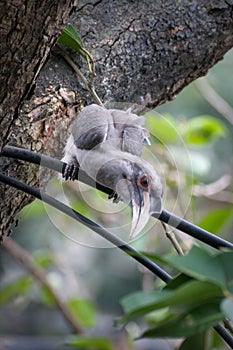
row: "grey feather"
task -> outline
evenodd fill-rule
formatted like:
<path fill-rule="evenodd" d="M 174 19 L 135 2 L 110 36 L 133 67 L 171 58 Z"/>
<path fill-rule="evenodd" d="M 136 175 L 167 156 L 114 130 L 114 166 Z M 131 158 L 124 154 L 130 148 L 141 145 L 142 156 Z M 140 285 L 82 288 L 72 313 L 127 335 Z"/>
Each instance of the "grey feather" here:
<path fill-rule="evenodd" d="M 72 128 L 72 133 L 76 147 L 82 149 L 90 150 L 107 140 L 111 142 L 111 146 L 121 150 L 127 152 L 140 156 L 145 142 L 149 135 L 148 131 L 143 127 L 145 121 L 143 116 L 138 117 L 137 115 L 126 111 L 116 110 L 114 109 L 108 110 L 103 107 L 94 104 L 86 107 L 83 110 L 78 116 L 74 122 Z"/>
<path fill-rule="evenodd" d="M 106 139 L 109 126 L 108 126 L 111 121 L 111 117 L 108 111 L 104 108 L 100 106 L 92 104 L 88 106 L 83 109 L 75 120 L 72 126 L 72 133 L 75 145 L 79 148 L 89 150 L 95 147 Z"/>

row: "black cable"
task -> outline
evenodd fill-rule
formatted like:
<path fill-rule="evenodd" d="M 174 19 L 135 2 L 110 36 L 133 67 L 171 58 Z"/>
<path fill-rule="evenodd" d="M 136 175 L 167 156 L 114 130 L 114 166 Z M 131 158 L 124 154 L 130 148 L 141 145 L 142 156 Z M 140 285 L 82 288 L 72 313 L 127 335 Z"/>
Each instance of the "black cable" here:
<path fill-rule="evenodd" d="M 0 172 L 0 181 L 6 184 L 23 191 L 48 204 L 59 210 L 94 231 L 130 256 L 139 262 L 162 280 L 167 283 L 172 277 L 155 263 L 150 260 L 119 238 L 98 224 L 92 221 L 78 212 L 40 190 L 30 186 L 14 178 L 5 175 Z"/>
<path fill-rule="evenodd" d="M 60 202 L 54 198 L 48 195 L 44 192 L 39 190 L 13 178 L 0 173 L 0 181 L 8 185 L 12 186 L 29 194 L 50 205 L 71 217 L 97 233 L 98 234 L 126 253 L 145 267 L 166 283 L 172 279 L 172 278 L 168 273 L 135 249 L 127 244 L 122 240 L 108 231 L 104 228 L 92 221 L 73 209 Z M 229 346 L 233 349 L 233 337 L 226 331 L 224 327 L 219 324 L 214 327 L 215 330 Z"/>
<path fill-rule="evenodd" d="M 165 210 L 163 210 L 158 219 L 183 232 L 184 232 L 197 239 L 217 249 L 224 248 L 222 247 L 233 249 L 233 243 L 232 243 L 212 234 L 206 230 L 203 229 L 195 225 L 190 222 L 175 215 Z"/>
<path fill-rule="evenodd" d="M 159 217 L 156 216 L 158 219 L 181 231 L 217 249 L 224 248 L 222 247 L 233 249 L 233 243 L 225 240 L 181 218 L 165 210 L 163 210 Z M 39 154 L 32 151 L 12 146 L 5 146 L 1 152 L 1 156 L 19 159 L 43 166 L 61 173 L 65 166 L 65 163 L 51 157 Z M 83 182 L 109 195 L 110 195 L 114 192 L 110 189 L 97 183 L 92 179 L 83 171 L 80 168 L 76 177 L 79 181 Z"/>
<path fill-rule="evenodd" d="M 233 348 L 233 338 L 226 330 L 222 325 L 218 324 L 217 326 L 213 327 L 215 330 L 219 335 L 231 348 L 232 350 Z"/>
<path fill-rule="evenodd" d="M 6 145 L 8 146 L 3 147 L 2 152 L 1 150 L 0 156 L 18 159 L 42 166 L 60 173 L 63 173 L 63 170 L 66 164 L 54 158 L 22 148 Z M 83 171 L 79 169 L 76 175 L 76 179 L 101 191 L 109 195 L 113 194 L 113 190 L 102 185 L 97 183 L 91 178 Z"/>

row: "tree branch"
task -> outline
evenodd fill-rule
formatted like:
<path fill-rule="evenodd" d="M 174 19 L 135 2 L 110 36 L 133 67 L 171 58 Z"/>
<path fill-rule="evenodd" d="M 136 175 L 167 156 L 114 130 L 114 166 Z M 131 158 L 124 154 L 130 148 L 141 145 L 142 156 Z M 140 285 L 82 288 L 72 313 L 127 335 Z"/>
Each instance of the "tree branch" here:
<path fill-rule="evenodd" d="M 65 303 L 62 298 L 59 294 L 52 286 L 49 282 L 47 278 L 46 273 L 43 269 L 36 264 L 30 254 L 26 250 L 21 247 L 14 241 L 11 238 L 7 237 L 2 244 L 3 248 L 14 258 L 38 281 L 42 284 L 42 286 L 46 288 L 53 298 L 56 305 L 67 322 L 70 326 L 74 333 L 78 334 L 83 333 L 83 329 Z"/>
<path fill-rule="evenodd" d="M 204 79 L 198 79 L 195 83 L 195 85 L 204 98 L 231 124 L 233 125 L 233 108 L 219 95 L 209 83 L 206 79 L 202 78 Z"/>
<path fill-rule="evenodd" d="M 175 249 L 178 255 L 183 255 L 184 253 L 179 243 L 176 238 L 175 233 L 168 227 L 167 226 L 165 223 L 161 222 L 164 230 L 167 237 L 170 241 Z"/>
<path fill-rule="evenodd" d="M 201 76 L 206 75 L 208 69 L 221 59 L 226 52 L 233 46 L 233 33 L 232 2 L 221 0 L 175 1 L 169 0 L 165 2 L 148 0 L 144 1 L 138 1 L 122 0 L 109 3 L 108 0 L 97 1 L 91 0 L 87 4 L 85 0 L 80 0 L 77 9 L 72 18 L 72 23 L 77 27 L 79 32 L 84 39 L 85 46 L 92 54 L 96 61 L 96 85 L 98 89 L 98 93 L 104 102 L 111 101 L 122 102 L 134 102 L 139 101 L 141 95 L 144 96 L 149 92 L 152 98 L 150 106 L 156 106 L 168 100 L 175 98 L 176 94 L 191 82 Z"/>

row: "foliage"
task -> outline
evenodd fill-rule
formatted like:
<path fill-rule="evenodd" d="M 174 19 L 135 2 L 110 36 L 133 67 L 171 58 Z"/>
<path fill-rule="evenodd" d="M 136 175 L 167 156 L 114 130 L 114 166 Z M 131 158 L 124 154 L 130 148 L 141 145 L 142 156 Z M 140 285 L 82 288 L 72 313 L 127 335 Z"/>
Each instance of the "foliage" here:
<path fill-rule="evenodd" d="M 204 116 L 198 116 L 189 120 L 184 126 L 181 134 L 185 142 L 196 145 L 204 144 L 213 140 L 219 137 L 222 137 L 226 135 L 226 128 L 224 124 L 218 119 L 211 116 L 207 116 L 203 115 Z"/>
<path fill-rule="evenodd" d="M 181 138 L 188 145 L 202 145 L 210 142 L 220 137 L 224 137 L 227 132 L 226 128 L 223 122 L 211 116 L 206 115 L 198 116 L 194 118 L 187 120 L 179 122 L 171 115 L 167 113 L 160 115 L 154 111 L 146 112 L 146 121 L 151 134 L 160 142 L 163 144 L 173 144 L 177 142 Z"/>
<path fill-rule="evenodd" d="M 90 300 L 86 299 L 74 298 L 70 298 L 68 301 L 68 305 L 70 309 L 70 310 L 81 325 L 86 328 L 90 328 L 94 326 L 96 322 L 96 310 L 93 304 Z"/>
<path fill-rule="evenodd" d="M 84 58 L 87 63 L 88 67 L 90 73 L 94 74 L 94 63 L 93 59 L 91 55 L 85 48 L 82 39 L 80 35 L 77 31 L 75 27 L 70 24 L 61 32 L 61 34 L 57 42 L 58 44 L 62 44 L 67 46 L 73 49 L 80 55 Z"/>
<path fill-rule="evenodd" d="M 158 115 L 155 111 L 151 111 L 146 113 L 146 120 L 147 126 L 150 131 L 150 135 L 151 135 L 156 138 L 156 140 L 163 144 L 171 143 L 175 143 L 178 139 L 179 138 L 178 125 L 175 119 L 169 114 L 164 113 L 163 115 Z"/>
<path fill-rule="evenodd" d="M 109 350 L 113 349 L 113 346 L 110 340 L 106 338 L 102 337 L 93 337 L 75 336 L 71 336 L 65 341 L 66 345 L 72 346 L 72 347 L 85 349 L 96 350 Z"/>
<path fill-rule="evenodd" d="M 197 183 L 205 175 L 209 178 L 211 169 L 215 164 L 210 162 L 210 153 L 208 149 L 224 138 L 229 134 L 225 124 L 219 119 L 209 115 L 204 115 L 196 116 L 190 119 L 182 117 L 178 118 L 169 113 L 159 114 L 154 110 L 146 113 L 146 124 L 155 143 L 163 149 L 170 167 L 177 169 L 187 175 L 195 176 L 197 179 Z M 156 154 L 158 151 L 154 150 Z"/>
<path fill-rule="evenodd" d="M 15 297 L 23 295 L 28 291 L 32 284 L 32 280 L 30 276 L 23 276 L 11 282 L 0 288 L 0 305 L 2 305 L 11 300 L 17 298 Z"/>
<path fill-rule="evenodd" d="M 197 350 L 202 350 L 206 349 L 206 344 L 207 332 L 200 332 L 202 333 L 198 333 L 187 338 L 185 340 L 180 347 L 179 350 L 194 350 L 199 349 Z"/>
<path fill-rule="evenodd" d="M 229 219 L 232 219 L 233 209 L 232 207 L 227 207 L 226 206 L 222 207 L 216 208 L 210 211 L 199 221 L 198 225 L 203 228 L 213 233 L 213 234 L 217 234 L 220 230 L 226 224 Z"/>
<path fill-rule="evenodd" d="M 185 256 L 169 255 L 163 257 L 153 254 L 148 255 L 149 258 L 157 262 L 165 264 L 180 272 L 177 277 L 160 290 L 148 291 L 139 291 L 123 298 L 121 302 L 125 314 L 117 324 L 124 324 L 135 318 L 141 318 L 149 320 L 150 326 L 140 337 L 183 337 L 192 336 L 198 333 L 203 332 L 225 318 L 233 319 L 233 304 L 231 298 L 233 298 L 233 271 L 232 266 L 233 252 L 219 252 L 214 254 L 197 247 L 193 247 Z M 158 313 L 153 321 L 153 312 L 158 310 L 166 310 L 166 314 L 161 313 L 161 319 L 158 319 Z"/>

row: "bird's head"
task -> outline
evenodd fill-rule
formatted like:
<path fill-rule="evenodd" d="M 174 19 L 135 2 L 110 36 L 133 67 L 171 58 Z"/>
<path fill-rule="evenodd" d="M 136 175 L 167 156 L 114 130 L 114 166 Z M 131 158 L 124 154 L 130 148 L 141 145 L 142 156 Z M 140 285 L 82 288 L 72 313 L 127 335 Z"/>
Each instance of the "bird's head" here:
<path fill-rule="evenodd" d="M 129 155 L 127 158 L 119 158 L 108 161 L 99 169 L 97 180 L 106 186 L 112 188 L 117 194 L 122 201 L 130 205 L 132 210 L 132 226 L 130 235 L 130 239 L 134 238 L 144 227 L 153 213 L 159 214 L 162 210 L 162 186 L 160 178 L 152 166 L 145 161 L 137 157 Z"/>

